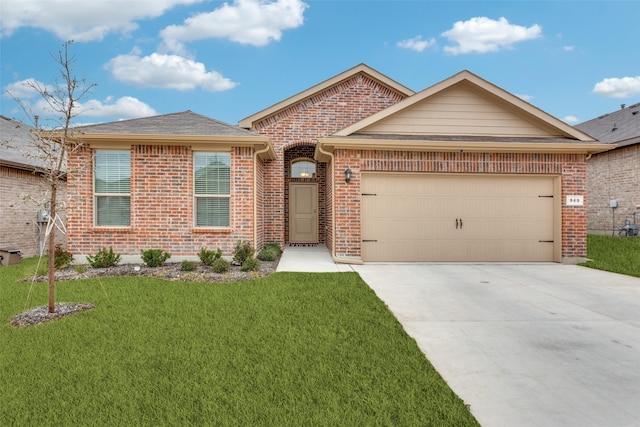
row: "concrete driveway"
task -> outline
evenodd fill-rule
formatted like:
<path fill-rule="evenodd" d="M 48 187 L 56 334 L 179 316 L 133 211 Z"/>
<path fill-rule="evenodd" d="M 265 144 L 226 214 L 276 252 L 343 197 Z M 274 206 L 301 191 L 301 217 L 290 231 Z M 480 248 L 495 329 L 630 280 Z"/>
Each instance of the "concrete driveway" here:
<path fill-rule="evenodd" d="M 456 264 L 369 264 L 353 267 L 387 305 L 454 391 L 471 407 L 471 411 L 483 426 L 640 426 L 640 279 L 575 266 L 552 264 L 505 265 L 500 264 L 464 265 Z"/>

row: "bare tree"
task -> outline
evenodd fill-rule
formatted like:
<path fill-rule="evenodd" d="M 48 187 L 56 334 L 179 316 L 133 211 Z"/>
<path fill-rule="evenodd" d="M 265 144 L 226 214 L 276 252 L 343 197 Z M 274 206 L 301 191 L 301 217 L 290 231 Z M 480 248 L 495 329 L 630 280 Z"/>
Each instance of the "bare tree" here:
<path fill-rule="evenodd" d="M 35 155 L 39 160 L 38 172 L 43 178 L 47 187 L 47 201 L 49 212 L 49 221 L 55 221 L 58 217 L 58 211 L 64 204 L 58 200 L 59 188 L 66 175 L 74 172 L 66 169 L 67 154 L 81 147 L 82 142 L 74 132 L 72 121 L 78 114 L 78 109 L 80 102 L 97 84 L 87 83 L 86 79 L 78 79 L 74 73 L 75 56 L 69 54 L 69 49 L 73 41 L 64 42 L 61 50 L 56 54 L 51 54 L 58 68 L 58 73 L 54 78 L 54 86 L 46 86 L 34 80 L 29 81 L 26 85 L 38 93 L 46 105 L 47 116 L 41 118 L 33 114 L 30 104 L 10 94 L 22 108 L 35 125 L 34 137 Z M 55 245 L 56 227 L 49 226 L 48 240 L 48 307 L 49 313 L 55 313 Z"/>

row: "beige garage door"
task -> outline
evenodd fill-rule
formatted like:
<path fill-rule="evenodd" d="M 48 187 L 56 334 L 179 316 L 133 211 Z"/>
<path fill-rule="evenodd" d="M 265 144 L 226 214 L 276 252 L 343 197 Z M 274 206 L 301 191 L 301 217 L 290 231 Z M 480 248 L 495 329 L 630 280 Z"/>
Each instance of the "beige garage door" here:
<path fill-rule="evenodd" d="M 545 176 L 498 175 L 362 173 L 362 257 L 364 261 L 456 261 L 461 262 L 484 261 L 559 261 L 554 255 L 559 249 L 558 219 L 554 212 L 558 211 L 558 178 Z"/>

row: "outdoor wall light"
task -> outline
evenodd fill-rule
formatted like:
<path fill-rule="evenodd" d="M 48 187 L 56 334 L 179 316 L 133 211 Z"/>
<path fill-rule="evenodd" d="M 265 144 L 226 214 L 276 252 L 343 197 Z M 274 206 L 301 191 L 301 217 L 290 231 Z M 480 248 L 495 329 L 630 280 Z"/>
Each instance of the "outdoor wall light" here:
<path fill-rule="evenodd" d="M 352 175 L 352 171 L 348 168 L 344 170 L 345 176 L 345 182 L 348 183 L 350 182 Z"/>

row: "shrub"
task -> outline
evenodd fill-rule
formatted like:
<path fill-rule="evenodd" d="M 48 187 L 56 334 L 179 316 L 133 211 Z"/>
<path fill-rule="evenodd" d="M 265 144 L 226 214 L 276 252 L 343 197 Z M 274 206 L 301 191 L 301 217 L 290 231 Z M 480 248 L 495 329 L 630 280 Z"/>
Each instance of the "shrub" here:
<path fill-rule="evenodd" d="M 44 276 L 48 275 L 48 267 L 47 263 L 43 263 L 38 266 L 36 273 L 37 276 Z"/>
<path fill-rule="evenodd" d="M 233 261 L 241 265 L 248 259 L 253 257 L 255 250 L 250 244 L 249 242 L 241 242 L 239 241 L 236 246 L 234 252 L 234 256 Z"/>
<path fill-rule="evenodd" d="M 171 254 L 160 249 L 149 249 L 141 252 L 143 262 L 149 267 L 156 267 L 164 265 L 165 261 L 171 257 Z"/>
<path fill-rule="evenodd" d="M 221 258 L 217 258 L 213 263 L 212 267 L 214 272 L 217 273 L 223 273 L 228 271 L 230 266 L 228 262 L 225 259 Z"/>
<path fill-rule="evenodd" d="M 62 248 L 61 244 L 57 244 L 55 247 L 54 269 L 60 269 L 65 268 L 70 266 L 74 259 L 72 253 Z"/>
<path fill-rule="evenodd" d="M 87 271 L 88 267 L 86 264 L 75 264 L 77 265 L 73 265 L 73 269 L 74 269 L 76 273 L 81 274 L 85 273 Z"/>
<path fill-rule="evenodd" d="M 181 271 L 189 272 L 194 271 L 197 269 L 197 265 L 195 262 L 187 260 L 183 260 L 181 263 Z"/>
<path fill-rule="evenodd" d="M 277 259 L 281 255 L 282 251 L 279 245 L 275 242 L 271 242 L 266 244 L 258 254 L 257 257 L 259 260 L 266 261 L 273 261 Z"/>
<path fill-rule="evenodd" d="M 254 258 L 250 257 L 252 258 L 247 258 L 243 263 L 241 269 L 241 271 L 247 272 L 248 271 L 255 271 L 259 269 L 260 263 L 258 259 Z"/>
<path fill-rule="evenodd" d="M 119 263 L 121 258 L 120 254 L 114 252 L 111 246 L 107 252 L 106 247 L 102 247 L 95 255 L 87 255 L 87 260 L 90 265 L 94 268 L 106 268 L 110 267 L 115 266 Z"/>
<path fill-rule="evenodd" d="M 282 253 L 282 249 L 280 247 L 278 243 L 272 242 L 268 242 L 270 243 L 265 244 L 265 248 L 268 248 L 273 250 L 277 252 L 278 256 L 279 255 Z"/>
<path fill-rule="evenodd" d="M 208 266 L 212 266 L 216 260 L 222 258 L 222 252 L 220 248 L 217 249 L 217 251 L 209 250 L 203 247 L 199 252 L 198 256 L 202 263 Z"/>

